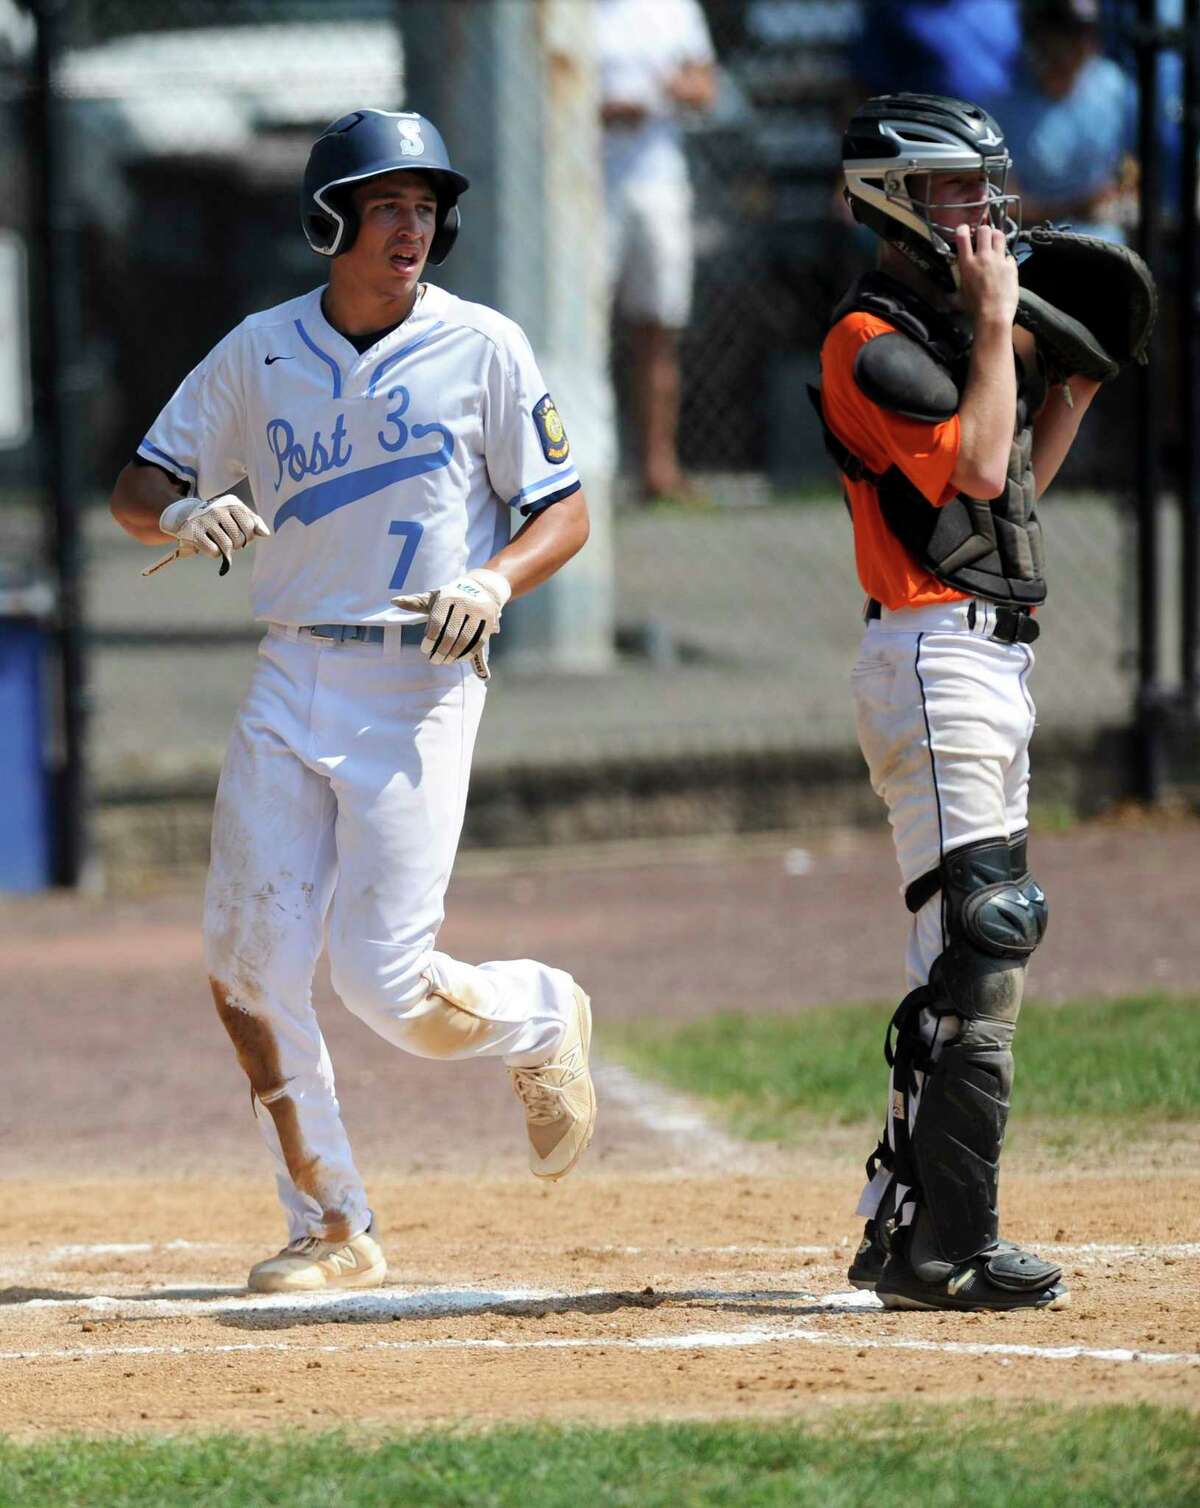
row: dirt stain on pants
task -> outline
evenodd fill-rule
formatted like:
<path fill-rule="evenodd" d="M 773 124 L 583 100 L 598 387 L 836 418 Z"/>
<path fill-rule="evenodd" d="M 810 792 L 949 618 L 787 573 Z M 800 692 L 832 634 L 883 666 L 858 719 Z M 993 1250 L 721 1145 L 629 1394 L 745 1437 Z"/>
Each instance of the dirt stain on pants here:
<path fill-rule="evenodd" d="M 320 1159 L 309 1154 L 304 1144 L 294 1101 L 286 1092 L 287 1081 L 280 1070 L 278 1045 L 270 1025 L 243 1005 L 231 999 L 229 987 L 217 980 L 209 978 L 217 1012 L 234 1046 L 238 1060 L 250 1083 L 253 1095 L 272 1117 L 288 1172 L 297 1189 L 321 1207 L 325 1241 L 346 1242 L 352 1235 L 346 1215 L 326 1206 L 320 1186 Z"/>

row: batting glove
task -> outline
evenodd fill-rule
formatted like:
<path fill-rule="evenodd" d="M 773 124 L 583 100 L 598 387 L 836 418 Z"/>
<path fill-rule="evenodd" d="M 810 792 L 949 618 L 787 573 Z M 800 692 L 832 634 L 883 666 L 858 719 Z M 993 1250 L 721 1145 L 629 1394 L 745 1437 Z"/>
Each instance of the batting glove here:
<path fill-rule="evenodd" d="M 490 678 L 487 660 L 487 643 L 493 633 L 498 632 L 501 613 L 511 595 L 511 585 L 501 573 L 480 567 L 442 587 L 426 592 L 394 596 L 391 600 L 394 605 L 427 618 L 427 628 L 421 649 L 433 664 L 445 664 L 469 657 L 477 675 L 485 681 Z"/>
<path fill-rule="evenodd" d="M 175 536 L 179 542 L 174 551 L 145 569 L 142 574 L 147 576 L 178 559 L 199 553 L 223 559 L 220 574 L 224 575 L 229 569 L 233 552 L 250 544 L 256 536 L 269 537 L 271 532 L 265 521 L 252 509 L 232 495 L 224 495 L 212 500 L 182 499 L 168 505 L 160 515 L 159 526 L 163 532 Z"/>

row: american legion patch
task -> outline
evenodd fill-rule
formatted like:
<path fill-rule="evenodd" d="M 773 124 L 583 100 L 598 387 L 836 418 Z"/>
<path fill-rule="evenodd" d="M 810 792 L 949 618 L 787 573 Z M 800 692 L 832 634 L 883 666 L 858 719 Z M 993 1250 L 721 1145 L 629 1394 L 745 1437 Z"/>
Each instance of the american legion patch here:
<path fill-rule="evenodd" d="M 535 405 L 532 412 L 543 452 L 548 460 L 557 464 L 565 460 L 570 452 L 570 447 L 561 418 L 549 393 L 546 393 Z"/>

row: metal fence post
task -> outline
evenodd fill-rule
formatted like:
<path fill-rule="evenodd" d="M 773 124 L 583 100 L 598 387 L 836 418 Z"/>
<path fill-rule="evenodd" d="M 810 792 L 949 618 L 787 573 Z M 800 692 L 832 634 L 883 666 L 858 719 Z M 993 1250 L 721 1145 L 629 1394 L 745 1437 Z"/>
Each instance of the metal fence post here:
<path fill-rule="evenodd" d="M 1200 176 L 1197 159 L 1200 152 L 1200 0 L 1186 0 L 1183 40 L 1183 90 L 1180 279 L 1182 342 L 1180 418 L 1182 434 L 1180 489 L 1181 535 L 1181 711 L 1192 720 L 1200 710 L 1200 547 L 1200 481 L 1197 448 L 1200 425 L 1200 303 L 1197 210 Z"/>
<path fill-rule="evenodd" d="M 37 41 L 34 128 L 36 151 L 40 165 L 36 244 L 42 271 L 37 300 L 35 422 L 46 459 L 46 551 L 57 585 L 57 614 L 54 635 L 60 686 L 61 744 L 53 791 L 55 883 L 69 887 L 79 883 L 88 855 L 86 754 L 87 690 L 85 633 L 82 604 L 81 475 L 78 450 L 80 437 L 76 414 L 81 385 L 80 271 L 78 261 L 77 226 L 68 179 L 66 111 L 55 86 L 66 42 L 69 0 L 36 0 Z"/>
<path fill-rule="evenodd" d="M 1164 774 L 1163 688 L 1160 683 L 1159 625 L 1159 578 L 1162 372 L 1156 345 L 1151 345 L 1148 364 L 1138 371 L 1138 440 L 1135 473 L 1137 502 L 1138 674 L 1134 720 L 1136 756 L 1135 785 L 1140 798 L 1153 802 L 1161 796 Z M 1139 201 L 1139 250 L 1158 282 L 1162 284 L 1161 186 L 1162 178 L 1158 120 L 1159 109 L 1157 0 L 1139 0 L 1137 29 L 1134 37 L 1139 91 L 1138 147 L 1140 166 Z"/>
<path fill-rule="evenodd" d="M 588 497 L 594 527 L 587 549 L 558 575 L 506 612 L 500 652 L 507 666 L 601 671 L 613 663 L 613 627 L 610 494 L 615 458 L 607 367 L 607 311 L 601 227 L 603 211 L 599 122 L 591 60 L 590 9 L 570 0 L 407 0 L 398 10 L 406 61 L 406 105 L 430 115 L 445 131 L 453 154 L 473 183 L 463 202 L 464 228 L 443 280 L 457 293 L 492 305 L 521 324 L 533 344 L 552 395 L 562 412 Z"/>

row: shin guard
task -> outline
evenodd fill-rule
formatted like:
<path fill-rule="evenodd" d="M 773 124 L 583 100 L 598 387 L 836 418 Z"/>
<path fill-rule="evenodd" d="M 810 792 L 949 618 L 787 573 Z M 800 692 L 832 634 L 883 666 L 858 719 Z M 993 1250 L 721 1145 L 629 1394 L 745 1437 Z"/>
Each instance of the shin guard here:
<path fill-rule="evenodd" d="M 998 1174 L 1013 1085 L 1012 1044 L 1022 999 L 1026 962 L 1044 935 L 1047 911 L 1042 891 L 1024 870 L 1023 845 L 1014 852 L 1006 837 L 970 844 L 947 855 L 940 869 L 947 947 L 931 969 L 929 984 L 935 1012 L 957 1018 L 961 1027 L 931 1064 L 922 1088 L 919 1120 L 910 1138 L 921 1209 L 909 1254 L 915 1269 L 927 1262 L 960 1263 L 995 1245 L 998 1237 Z M 1023 872 L 1014 874 L 1014 857 Z"/>

